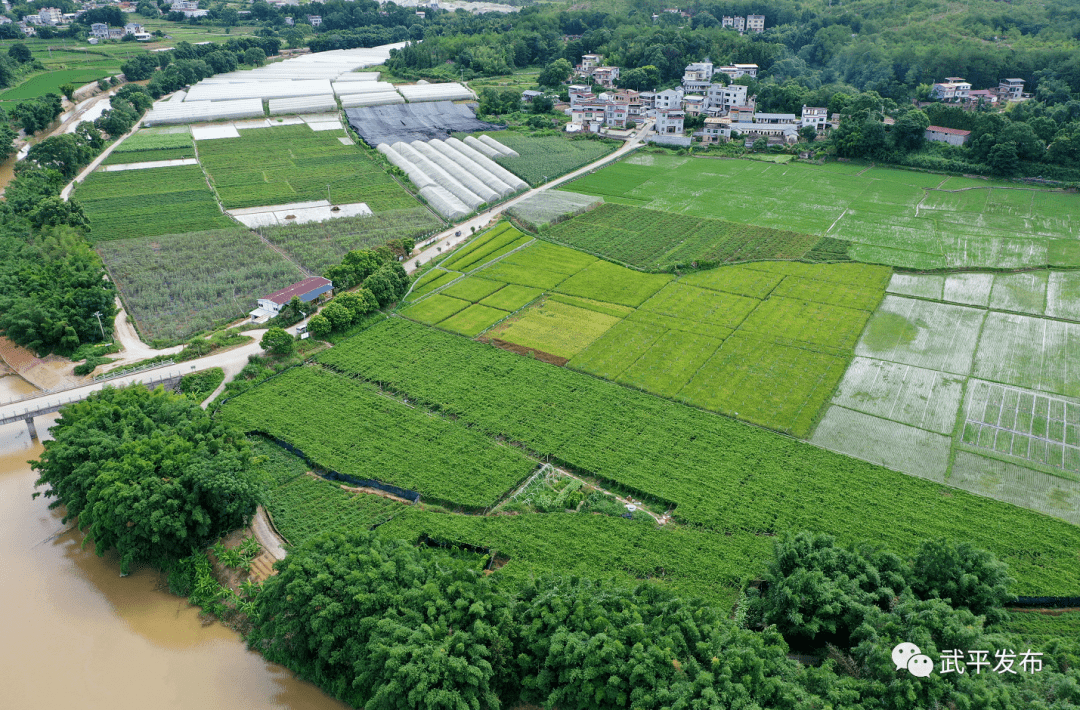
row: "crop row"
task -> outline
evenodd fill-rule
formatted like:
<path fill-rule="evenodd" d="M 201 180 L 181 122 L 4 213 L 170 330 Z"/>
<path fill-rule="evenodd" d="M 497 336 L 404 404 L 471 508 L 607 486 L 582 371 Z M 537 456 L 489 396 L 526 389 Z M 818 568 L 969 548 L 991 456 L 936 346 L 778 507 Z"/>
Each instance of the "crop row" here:
<path fill-rule="evenodd" d="M 226 403 L 221 416 L 248 431 L 260 431 L 291 443 L 323 466 L 360 479 L 372 479 L 419 492 L 422 496 L 474 507 L 487 507 L 527 476 L 536 464 L 515 448 L 496 445 L 494 441 L 448 419 L 437 417 L 382 395 L 347 377 L 314 367 L 298 367 Z"/>
<path fill-rule="evenodd" d="M 387 386 L 457 417 L 456 422 L 521 443 L 570 467 L 619 482 L 632 490 L 677 503 L 678 518 L 731 536 L 731 553 L 741 576 L 760 573 L 764 557 L 747 558 L 742 552 L 752 537 L 804 529 L 832 534 L 845 544 L 872 539 L 902 553 L 913 551 L 922 539 L 941 537 L 990 549 L 1009 564 L 1019 593 L 1071 593 L 1080 586 L 1080 570 L 1074 563 L 1080 548 L 1080 529 L 1044 516 L 958 491 L 943 497 L 937 484 L 901 474 L 669 401 L 399 319 L 391 319 L 316 357 L 321 362 Z M 293 415 L 291 425 L 302 425 L 306 411 Z"/>
<path fill-rule="evenodd" d="M 793 259 L 802 257 L 820 240 L 817 236 L 714 219 L 708 219 L 618 204 L 606 203 L 585 213 L 556 225 L 545 231 L 546 237 L 632 265 L 649 269 L 666 269 L 676 265 L 688 265 L 695 262 L 699 265 L 760 259 Z"/>
<path fill-rule="evenodd" d="M 533 186 L 553 179 L 594 161 L 614 151 L 617 146 L 612 142 L 586 139 L 568 140 L 560 136 L 534 136 L 502 130 L 494 138 L 518 153 L 520 157 L 498 157 L 495 161 Z"/>
<path fill-rule="evenodd" d="M 256 299 L 303 278 L 299 270 L 248 230 L 232 229 L 164 235 L 102 242 L 97 246 L 111 277 L 121 291 L 126 305 L 144 337 L 168 339 L 182 338 L 222 322 L 241 317 L 254 307 Z"/>

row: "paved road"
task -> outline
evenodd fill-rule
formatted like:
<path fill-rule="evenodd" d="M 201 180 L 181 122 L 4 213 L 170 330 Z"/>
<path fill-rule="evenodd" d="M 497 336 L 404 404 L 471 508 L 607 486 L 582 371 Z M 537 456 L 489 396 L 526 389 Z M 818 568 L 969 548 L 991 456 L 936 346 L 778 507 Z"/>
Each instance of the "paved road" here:
<path fill-rule="evenodd" d="M 568 174 L 544 184 L 479 214 L 466 222 L 452 227 L 437 235 L 434 242 L 429 245 L 420 254 L 403 263 L 406 271 L 411 273 L 417 270 L 420 265 L 428 263 L 431 259 L 438 258 L 448 249 L 470 239 L 473 235 L 472 227 L 478 232 L 500 216 L 506 209 L 533 195 L 558 186 L 616 160 L 643 144 L 654 121 L 650 119 L 618 150 Z"/>

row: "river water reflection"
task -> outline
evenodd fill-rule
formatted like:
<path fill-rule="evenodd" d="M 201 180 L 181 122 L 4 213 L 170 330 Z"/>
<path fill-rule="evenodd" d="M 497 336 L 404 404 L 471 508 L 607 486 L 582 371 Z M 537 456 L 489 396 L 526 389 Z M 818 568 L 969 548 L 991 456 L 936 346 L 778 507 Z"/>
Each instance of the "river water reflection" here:
<path fill-rule="evenodd" d="M 161 588 L 162 576 L 144 568 L 121 580 L 115 557 L 98 558 L 89 547 L 81 548 L 82 535 L 60 524 L 61 512 L 48 510 L 48 499 L 30 500 L 36 476 L 25 462 L 40 455 L 42 446 L 29 438 L 23 425 L 0 426 L 0 697 L 0 707 L 25 710 L 71 707 L 108 710 L 184 709 L 242 709 L 345 710 L 345 706 L 248 649 L 237 634 L 219 624 L 202 625 L 196 609 Z"/>

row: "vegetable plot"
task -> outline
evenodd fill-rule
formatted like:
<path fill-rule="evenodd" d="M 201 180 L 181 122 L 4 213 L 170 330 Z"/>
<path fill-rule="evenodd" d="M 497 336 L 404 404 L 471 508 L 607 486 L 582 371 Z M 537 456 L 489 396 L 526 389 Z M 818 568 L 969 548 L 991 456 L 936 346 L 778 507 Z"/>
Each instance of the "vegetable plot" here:
<path fill-rule="evenodd" d="M 221 410 L 222 416 L 249 431 L 260 431 L 291 443 L 321 465 L 359 479 L 373 479 L 418 492 L 423 496 L 478 508 L 492 505 L 499 497 L 528 476 L 536 464 L 515 448 L 497 445 L 493 440 L 454 422 L 379 394 L 374 388 L 320 368 L 297 367 L 229 401 Z"/>

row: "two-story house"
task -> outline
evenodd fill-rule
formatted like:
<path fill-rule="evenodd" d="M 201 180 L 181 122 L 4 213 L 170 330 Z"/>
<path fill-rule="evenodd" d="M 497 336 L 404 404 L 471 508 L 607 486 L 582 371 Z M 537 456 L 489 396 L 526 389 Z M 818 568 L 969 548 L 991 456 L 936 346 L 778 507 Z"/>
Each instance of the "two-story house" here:
<path fill-rule="evenodd" d="M 805 105 L 802 107 L 801 120 L 801 126 L 813 126 L 818 133 L 824 131 L 827 124 L 827 108 L 819 107 L 809 107 Z"/>

